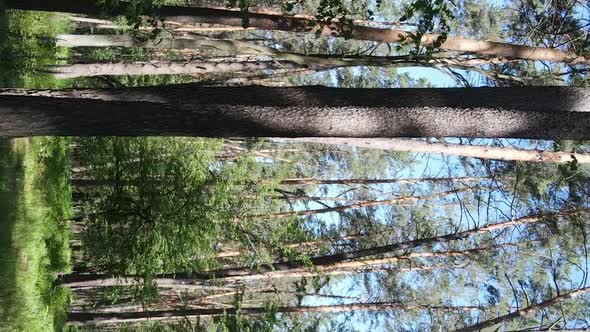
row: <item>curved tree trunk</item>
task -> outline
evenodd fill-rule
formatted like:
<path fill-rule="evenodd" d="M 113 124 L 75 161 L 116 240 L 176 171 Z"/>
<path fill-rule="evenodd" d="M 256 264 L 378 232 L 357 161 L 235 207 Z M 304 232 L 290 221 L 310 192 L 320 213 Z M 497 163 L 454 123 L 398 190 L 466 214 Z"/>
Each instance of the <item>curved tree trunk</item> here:
<path fill-rule="evenodd" d="M 555 87 L 499 88 L 387 89 L 344 89 L 320 87 L 274 88 L 256 86 L 229 88 L 204 88 L 187 85 L 95 90 L 38 90 L 0 89 L 0 136 L 9 137 L 46 135 L 82 136 L 121 135 L 160 135 L 226 137 L 250 136 L 255 137 L 497 137 L 553 139 L 590 139 L 590 90 L 582 88 Z"/>
<path fill-rule="evenodd" d="M 341 145 L 384 150 L 398 151 L 420 153 L 439 153 L 447 155 L 451 155 L 474 158 L 510 161 L 540 162 L 561 163 L 576 162 L 582 164 L 586 164 L 590 163 L 590 154 L 566 152 L 558 152 L 534 150 L 528 150 L 506 147 L 463 145 L 440 143 L 429 143 L 424 141 L 404 139 L 362 139 L 340 138 L 279 138 L 278 141 L 312 143 Z"/>
<path fill-rule="evenodd" d="M 255 13 L 249 13 L 249 26 L 266 30 L 278 30 L 296 32 L 319 33 L 325 36 L 345 36 L 350 38 L 390 43 L 402 42 L 412 38 L 412 34 L 402 30 L 377 28 L 359 25 L 349 25 L 343 22 L 334 21 L 321 25 L 314 20 L 307 18 Z M 442 49 L 486 55 L 490 56 L 534 60 L 539 60 L 580 64 L 590 63 L 590 58 L 561 50 L 541 47 L 534 47 L 498 42 L 476 40 L 465 38 L 449 36 L 441 45 Z M 186 24 L 201 23 L 217 24 L 233 26 L 242 26 L 243 22 L 242 13 L 235 11 L 213 8 L 162 6 L 159 11 L 160 19 Z M 56 11 L 90 15 L 99 15 L 104 14 L 105 10 L 92 0 L 46 0 L 42 2 L 35 0 L 6 0 L 7 8 L 31 10 Z M 420 45 L 427 46 L 434 44 L 439 39 L 439 34 L 425 34 L 420 41 Z M 109 15 L 122 15 L 126 13 L 128 4 L 120 1 L 118 6 L 110 9 Z"/>

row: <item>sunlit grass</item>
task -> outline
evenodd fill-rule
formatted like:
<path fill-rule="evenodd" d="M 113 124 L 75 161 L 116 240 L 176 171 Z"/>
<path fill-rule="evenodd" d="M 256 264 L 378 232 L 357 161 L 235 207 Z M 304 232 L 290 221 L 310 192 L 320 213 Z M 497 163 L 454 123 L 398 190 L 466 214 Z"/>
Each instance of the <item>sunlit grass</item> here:
<path fill-rule="evenodd" d="M 46 72 L 46 66 L 62 63 L 69 55 L 69 49 L 55 46 L 55 37 L 60 33 L 70 31 L 72 25 L 65 14 L 5 9 L 4 0 L 0 0 L 0 55 L 0 65 L 2 69 L 0 73 L 0 87 L 52 88 L 63 88 L 69 86 L 69 81 L 58 79 Z"/>
<path fill-rule="evenodd" d="M 0 267 L 0 331 L 60 331 L 64 323 L 69 297 L 68 292 L 64 289 L 51 287 L 57 272 L 66 272 L 70 270 L 69 236 L 67 230 L 67 223 L 62 221 L 72 215 L 71 204 L 71 194 L 67 180 L 67 152 L 68 142 L 64 139 L 22 139 L 11 141 L 0 141 L 0 198 Z"/>

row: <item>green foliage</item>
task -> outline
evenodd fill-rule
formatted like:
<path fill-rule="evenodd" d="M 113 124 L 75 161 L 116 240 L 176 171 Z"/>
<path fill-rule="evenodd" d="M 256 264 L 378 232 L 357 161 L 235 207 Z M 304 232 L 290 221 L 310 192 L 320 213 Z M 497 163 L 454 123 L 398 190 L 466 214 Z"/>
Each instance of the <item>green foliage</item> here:
<path fill-rule="evenodd" d="M 157 28 L 159 24 L 157 17 L 159 8 L 162 6 L 164 1 L 160 0 L 133 0 L 124 3 L 126 8 L 125 16 L 127 20 L 135 29 L 139 28 L 142 24 L 146 23 Z M 121 5 L 121 1 L 117 0 L 98 0 L 98 3 L 104 8 L 106 12 L 114 11 Z"/>
<path fill-rule="evenodd" d="M 238 7 L 240 10 L 242 21 L 242 27 L 246 29 L 247 28 L 249 27 L 249 23 L 250 15 L 249 9 L 251 5 L 251 0 L 230 0 L 227 5 L 229 8 L 233 8 Z"/>
<path fill-rule="evenodd" d="M 438 37 L 434 40 L 432 44 L 425 47 L 424 52 L 427 56 L 431 56 L 434 51 L 438 50 L 445 41 L 450 31 L 449 25 L 454 16 L 452 9 L 453 3 L 447 0 L 414 0 L 406 9 L 405 14 L 399 19 L 402 23 L 418 15 L 418 26 L 416 32 L 413 34 L 411 42 L 415 45 L 415 50 L 411 53 L 418 54 L 422 53 L 421 41 L 423 37 L 427 34 L 438 30 Z"/>
<path fill-rule="evenodd" d="M 451 33 L 457 34 L 461 31 L 461 35 L 480 40 L 501 40 L 502 36 L 503 22 L 506 22 L 506 14 L 500 6 L 496 5 L 492 2 L 485 0 L 481 1 L 475 0 L 462 0 L 457 2 L 454 19 L 449 22 Z"/>
<path fill-rule="evenodd" d="M 349 11 L 342 0 L 321 0 L 317 9 L 316 18 L 320 25 L 317 31 L 318 36 L 326 25 L 330 25 L 334 20 L 339 23 L 338 27 L 340 35 L 345 38 L 349 38 L 351 35 L 353 27 L 353 20 L 350 16 Z"/>
<path fill-rule="evenodd" d="M 291 321 L 286 319 L 285 315 L 277 312 L 278 304 L 272 301 L 265 303 L 265 313 L 261 315 L 245 315 L 242 310 L 243 304 L 243 299 L 241 294 L 235 296 L 233 303 L 236 309 L 236 313 L 222 315 L 214 318 L 209 329 L 216 332 L 269 332 L 286 330 L 296 332 L 308 332 L 317 331 L 319 326 L 318 321 L 314 319 L 306 321 L 296 319 Z"/>
<path fill-rule="evenodd" d="M 0 10 L 0 66 L 2 70 L 0 74 L 0 86 L 5 87 L 52 88 L 64 87 L 63 81 L 58 80 L 47 74 L 43 73 L 47 65 L 56 64 L 68 54 L 68 50 L 56 48 L 54 38 L 59 33 L 69 29 L 69 22 L 59 14 L 53 13 L 31 12 L 10 10 L 6 11 Z"/>
<path fill-rule="evenodd" d="M 531 41 L 533 45 L 548 45 L 552 47 L 561 47 L 579 54 L 588 54 L 589 40 L 585 38 L 586 32 L 585 24 L 588 16 L 573 14 L 577 12 L 581 13 L 588 10 L 582 4 L 576 1 L 569 0 L 561 1 L 557 4 L 553 6 L 547 6 L 544 1 L 534 0 L 519 2 L 509 4 L 510 10 L 513 14 L 510 23 L 507 28 L 511 30 L 511 37 L 516 40 L 523 39 L 527 39 Z"/>
<path fill-rule="evenodd" d="M 92 138 L 79 141 L 87 159 L 82 159 L 83 164 L 92 166 L 90 173 L 97 180 L 112 182 L 107 188 L 101 188 L 101 201 L 87 207 L 89 216 L 86 243 L 96 265 L 117 275 L 138 274 L 149 279 L 154 274 L 169 271 L 197 271 L 210 266 L 216 242 L 216 235 L 220 230 L 220 224 L 228 219 L 231 209 L 227 195 L 228 184 L 223 175 L 217 176 L 209 169 L 214 153 L 219 147 L 219 142 L 199 139 L 115 138 Z"/>
<path fill-rule="evenodd" d="M 215 161 L 215 153 L 221 148 L 219 140 L 179 138 L 84 138 L 77 141 L 80 146 L 80 162 L 88 168 L 85 174 L 99 183 L 98 187 L 84 189 L 86 205 L 85 210 L 87 228 L 84 235 L 86 248 L 96 269 L 120 276 L 131 274 L 145 277 L 145 285 L 149 285 L 152 277 L 159 273 L 200 271 L 216 266 L 215 256 L 217 244 L 226 240 L 236 241 L 244 246 L 255 246 L 259 257 L 253 257 L 259 263 L 267 257 L 266 250 L 273 252 L 289 241 L 302 238 L 303 234 L 297 221 L 265 224 L 264 228 L 248 223 L 241 225 L 235 223 L 234 217 L 254 213 L 261 205 L 256 203 L 270 187 L 255 183 L 256 173 L 261 171 L 260 164 L 247 157 L 241 158 L 232 165 L 226 165 Z"/>

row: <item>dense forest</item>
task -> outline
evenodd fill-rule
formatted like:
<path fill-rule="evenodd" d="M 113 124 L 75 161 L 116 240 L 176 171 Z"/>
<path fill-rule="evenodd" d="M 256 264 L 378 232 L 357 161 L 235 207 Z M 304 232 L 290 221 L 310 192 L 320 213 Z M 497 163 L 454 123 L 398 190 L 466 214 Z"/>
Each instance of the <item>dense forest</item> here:
<path fill-rule="evenodd" d="M 590 3 L 577 0 L 407 0 L 397 1 L 321 0 L 0 0 L 0 331 L 537 331 L 590 331 L 589 233 L 590 140 Z"/>

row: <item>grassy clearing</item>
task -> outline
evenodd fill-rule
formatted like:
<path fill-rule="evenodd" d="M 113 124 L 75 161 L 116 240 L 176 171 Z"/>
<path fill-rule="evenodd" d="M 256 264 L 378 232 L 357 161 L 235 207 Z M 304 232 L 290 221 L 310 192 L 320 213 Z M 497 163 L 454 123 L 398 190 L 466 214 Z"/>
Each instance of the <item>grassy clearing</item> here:
<path fill-rule="evenodd" d="M 70 271 L 70 258 L 68 225 L 62 221 L 72 215 L 71 202 L 71 194 L 68 182 L 67 157 L 68 140 L 60 138 L 33 138 L 35 139 L 0 140 L 0 331 L 61 331 L 64 324 L 66 310 L 69 303 L 69 293 L 64 289 L 51 287 L 56 273 Z"/>
<path fill-rule="evenodd" d="M 4 0 L 0 0 L 0 55 L 0 87 L 51 88 L 63 88 L 70 85 L 69 81 L 56 79 L 45 71 L 47 65 L 60 64 L 69 56 L 69 49 L 54 46 L 57 34 L 66 32 L 70 30 L 70 22 L 64 14 L 29 11 L 5 10 Z"/>

